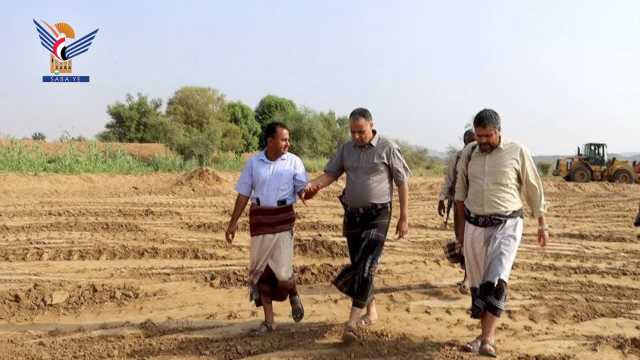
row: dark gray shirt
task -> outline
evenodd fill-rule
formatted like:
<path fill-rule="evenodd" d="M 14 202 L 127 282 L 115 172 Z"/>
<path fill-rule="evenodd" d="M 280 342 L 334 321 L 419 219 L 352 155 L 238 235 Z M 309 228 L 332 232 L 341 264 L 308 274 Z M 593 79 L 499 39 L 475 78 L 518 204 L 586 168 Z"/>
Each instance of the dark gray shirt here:
<path fill-rule="evenodd" d="M 386 203 L 391 201 L 393 192 L 393 182 L 397 186 L 401 185 L 411 176 L 411 172 L 401 154 L 398 146 L 394 143 L 375 133 L 370 143 L 364 146 L 359 146 L 351 140 L 340 147 L 334 156 L 325 167 L 325 172 L 337 178 L 346 172 L 345 203 L 350 207 L 363 207 L 373 203 Z"/>

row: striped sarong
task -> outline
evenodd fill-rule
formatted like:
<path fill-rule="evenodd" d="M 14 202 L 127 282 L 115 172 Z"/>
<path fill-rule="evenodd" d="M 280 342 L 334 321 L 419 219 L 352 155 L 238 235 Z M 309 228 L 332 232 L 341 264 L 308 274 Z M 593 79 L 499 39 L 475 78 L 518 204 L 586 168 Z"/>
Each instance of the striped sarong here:
<path fill-rule="evenodd" d="M 345 213 L 343 225 L 343 233 L 346 238 L 349 252 L 350 264 L 344 267 L 333 282 L 339 291 L 352 298 L 353 307 L 364 308 L 373 300 L 374 277 L 377 266 L 382 253 L 388 230 L 391 214 L 391 208 L 390 204 L 375 204 L 366 208 L 350 209 L 345 207 Z"/>

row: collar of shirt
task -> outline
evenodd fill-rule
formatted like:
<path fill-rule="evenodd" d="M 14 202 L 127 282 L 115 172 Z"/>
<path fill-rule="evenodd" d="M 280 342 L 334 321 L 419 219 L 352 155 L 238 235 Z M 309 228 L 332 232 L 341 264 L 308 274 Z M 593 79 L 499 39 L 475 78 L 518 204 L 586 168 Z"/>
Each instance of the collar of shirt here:
<path fill-rule="evenodd" d="M 380 138 L 376 130 L 373 130 L 373 137 L 368 144 L 364 146 L 360 146 L 353 142 L 353 146 L 356 148 L 369 147 L 369 146 L 376 147 L 378 143 Z"/>
<path fill-rule="evenodd" d="M 261 150 L 259 157 L 257 158 L 265 162 L 270 163 L 275 162 L 270 160 L 269 160 L 266 155 L 266 149 L 262 151 Z M 282 155 L 277 159 L 274 161 L 283 160 L 287 160 L 288 156 L 288 153 L 285 153 Z"/>

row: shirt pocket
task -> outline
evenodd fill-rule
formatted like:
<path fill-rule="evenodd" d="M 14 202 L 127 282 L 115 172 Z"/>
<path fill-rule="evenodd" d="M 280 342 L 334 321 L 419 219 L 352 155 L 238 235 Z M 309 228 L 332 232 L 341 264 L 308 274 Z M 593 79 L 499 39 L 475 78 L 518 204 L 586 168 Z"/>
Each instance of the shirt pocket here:
<path fill-rule="evenodd" d="M 276 175 L 277 186 L 278 200 L 285 198 L 291 195 L 294 191 L 293 185 L 293 181 L 294 171 L 290 169 L 284 169 L 279 171 Z"/>
<path fill-rule="evenodd" d="M 364 167 L 364 173 L 367 177 L 369 182 L 377 181 L 381 175 L 388 175 L 389 168 L 385 159 L 381 157 L 376 156 L 376 157 Z"/>
<path fill-rule="evenodd" d="M 493 169 L 493 177 L 495 180 L 496 185 L 505 186 L 512 186 L 517 185 L 519 176 L 519 170 L 517 167 L 517 160 L 510 160 L 503 163 Z"/>

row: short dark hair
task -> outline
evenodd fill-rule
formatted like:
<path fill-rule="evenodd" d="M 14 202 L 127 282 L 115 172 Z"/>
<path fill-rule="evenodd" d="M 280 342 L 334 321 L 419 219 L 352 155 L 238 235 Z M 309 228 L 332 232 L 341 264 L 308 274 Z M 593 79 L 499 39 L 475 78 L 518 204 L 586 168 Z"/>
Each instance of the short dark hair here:
<path fill-rule="evenodd" d="M 287 126 L 284 123 L 280 122 L 270 122 L 266 127 L 264 131 L 264 135 L 265 145 L 268 138 L 270 138 L 274 137 L 277 132 L 278 127 L 279 128 L 287 130 L 289 130 Z"/>
<path fill-rule="evenodd" d="M 474 119 L 473 124 L 474 128 L 494 128 L 500 131 L 501 127 L 501 120 L 499 114 L 495 110 L 489 109 L 484 109 L 477 113 Z"/>
<path fill-rule="evenodd" d="M 362 118 L 366 120 L 367 121 L 372 121 L 372 116 L 369 110 L 365 108 L 356 108 L 350 113 L 349 118 L 351 120 L 356 120 L 360 118 Z"/>
<path fill-rule="evenodd" d="M 466 130 L 463 136 L 463 141 L 466 146 L 468 144 L 475 140 L 475 134 L 473 130 L 469 129 L 467 130 Z"/>

